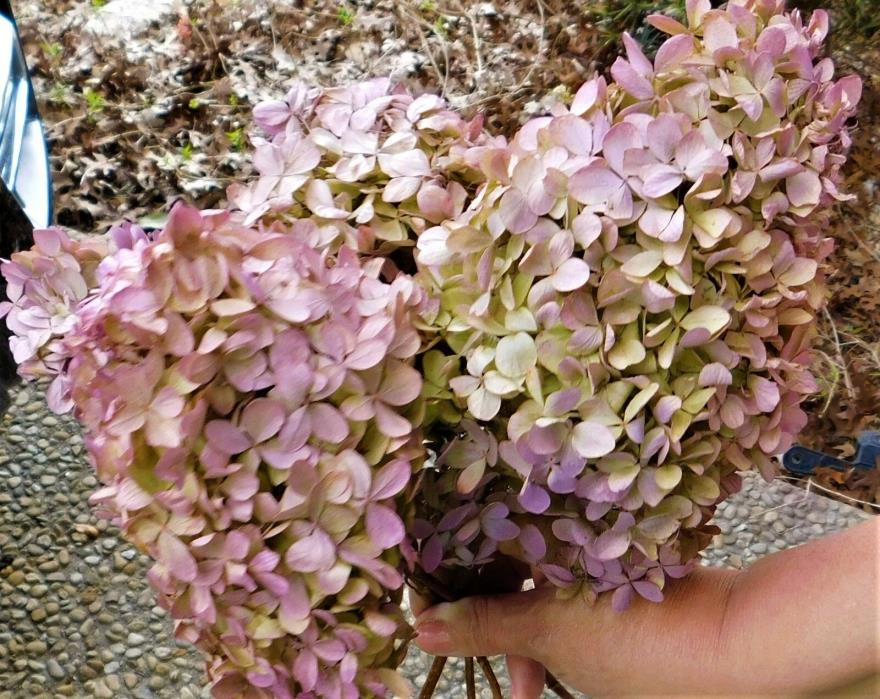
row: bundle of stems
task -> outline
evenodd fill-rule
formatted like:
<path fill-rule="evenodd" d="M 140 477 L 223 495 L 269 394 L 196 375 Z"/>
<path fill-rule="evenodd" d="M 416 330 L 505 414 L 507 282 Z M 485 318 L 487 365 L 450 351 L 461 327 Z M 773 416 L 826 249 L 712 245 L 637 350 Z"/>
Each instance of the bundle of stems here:
<path fill-rule="evenodd" d="M 503 699 L 500 683 L 487 657 L 465 657 L 465 679 L 467 699 L 476 699 L 476 666 L 479 665 L 492 693 L 493 699 Z M 461 595 L 455 595 L 437 579 L 416 573 L 406 579 L 411 589 L 424 599 L 432 603 L 451 602 L 461 599 Z M 449 657 L 437 656 L 433 661 L 426 680 L 419 693 L 418 699 L 429 699 L 433 696 Z M 545 682 L 548 688 L 561 699 L 576 699 L 551 672 L 545 670 Z"/>

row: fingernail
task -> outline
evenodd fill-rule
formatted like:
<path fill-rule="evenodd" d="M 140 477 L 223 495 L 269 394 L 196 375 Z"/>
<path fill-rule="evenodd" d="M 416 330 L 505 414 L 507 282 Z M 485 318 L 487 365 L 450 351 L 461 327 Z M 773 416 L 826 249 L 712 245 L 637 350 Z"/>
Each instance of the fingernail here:
<path fill-rule="evenodd" d="M 442 621 L 427 621 L 416 626 L 416 636 L 415 641 L 423 650 L 431 652 L 439 652 L 448 648 L 451 641 L 448 624 Z"/>
<path fill-rule="evenodd" d="M 416 624 L 417 629 L 423 623 L 435 621 L 452 622 L 455 614 L 455 605 L 451 603 L 440 603 L 428 608 L 417 617 Z"/>
<path fill-rule="evenodd" d="M 417 618 L 415 626 L 416 635 L 415 642 L 424 650 L 437 653 L 447 649 L 451 641 L 449 621 L 450 622 L 454 611 L 451 604 L 439 604 L 425 611 Z"/>

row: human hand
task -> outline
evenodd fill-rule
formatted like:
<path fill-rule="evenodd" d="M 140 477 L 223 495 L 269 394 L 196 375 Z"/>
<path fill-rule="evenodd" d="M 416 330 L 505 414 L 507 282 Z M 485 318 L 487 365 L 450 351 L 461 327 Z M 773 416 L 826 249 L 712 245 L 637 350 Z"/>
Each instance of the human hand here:
<path fill-rule="evenodd" d="M 468 656 L 509 655 L 515 658 L 510 664 L 513 699 L 535 699 L 543 687 L 542 665 L 569 687 L 592 695 L 789 694 L 825 689 L 880 669 L 880 590 L 878 558 L 880 518 L 856 528 L 765 558 L 744 572 L 698 568 L 690 577 L 668 584 L 662 605 L 638 599 L 623 614 L 612 610 L 606 595 L 593 604 L 582 598 L 559 599 L 554 590 L 544 587 L 528 592 L 465 599 L 453 604 L 440 604 L 417 615 L 415 644 L 435 655 Z"/>
<path fill-rule="evenodd" d="M 466 656 L 507 655 L 513 699 L 537 699 L 545 686 L 545 667 L 566 686 L 593 695 L 631 693 L 680 693 L 690 680 L 693 691 L 706 688 L 700 683 L 703 675 L 694 669 L 709 666 L 713 661 L 727 597 L 738 573 L 700 568 L 670 591 L 664 604 L 652 604 L 639 599 L 624 613 L 612 611 L 608 595 L 593 603 L 582 596 L 562 600 L 550 586 L 519 593 L 467 598 L 453 604 L 441 604 L 422 612 L 425 603 L 415 599 L 413 606 L 417 616 L 415 643 L 421 648 L 434 655 Z M 665 674 L 660 670 L 683 656 L 690 659 L 681 673 Z M 658 677 L 667 681 L 658 685 Z"/>

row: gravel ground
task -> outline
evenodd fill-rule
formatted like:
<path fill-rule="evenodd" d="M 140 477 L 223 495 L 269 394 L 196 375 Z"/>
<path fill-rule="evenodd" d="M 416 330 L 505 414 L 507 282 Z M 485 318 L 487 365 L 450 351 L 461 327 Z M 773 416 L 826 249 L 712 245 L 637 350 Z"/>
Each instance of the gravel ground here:
<path fill-rule="evenodd" d="M 156 607 L 145 577 L 148 561 L 118 537 L 118 531 L 93 515 L 86 499 L 97 487 L 74 420 L 53 415 L 46 407 L 41 386 L 31 385 L 13 391 L 11 408 L 0 425 L 0 699 L 48 699 L 56 697 L 144 699 L 208 697 L 198 656 L 174 640 L 171 623 L 162 609 Z M 778 480 L 769 485 L 750 475 L 742 492 L 719 508 L 718 522 L 724 532 L 705 555 L 709 564 L 742 567 L 767 554 L 858 523 L 870 515 Z M 457 699 L 464 696 L 463 663 L 450 663 L 439 686 L 439 696 Z M 431 659 L 413 650 L 404 669 L 417 687 L 424 681 Z M 503 686 L 508 687 L 500 663 L 495 663 Z M 492 697 L 486 686 L 480 685 L 480 697 Z"/>

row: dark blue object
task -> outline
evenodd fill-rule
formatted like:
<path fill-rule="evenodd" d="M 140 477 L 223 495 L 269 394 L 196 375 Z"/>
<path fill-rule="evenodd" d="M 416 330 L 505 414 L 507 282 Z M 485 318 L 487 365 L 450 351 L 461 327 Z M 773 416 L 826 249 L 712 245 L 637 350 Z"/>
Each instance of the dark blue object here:
<path fill-rule="evenodd" d="M 845 461 L 806 447 L 795 445 L 784 454 L 782 462 L 784 467 L 794 474 L 806 476 L 811 475 L 819 466 L 828 467 L 836 470 L 843 471 L 853 468 L 864 469 L 872 469 L 877 467 L 880 456 L 880 432 L 863 432 L 858 439 L 858 449 L 853 461 Z"/>

